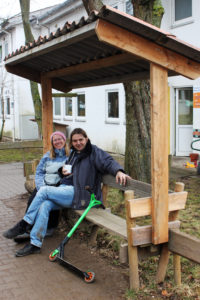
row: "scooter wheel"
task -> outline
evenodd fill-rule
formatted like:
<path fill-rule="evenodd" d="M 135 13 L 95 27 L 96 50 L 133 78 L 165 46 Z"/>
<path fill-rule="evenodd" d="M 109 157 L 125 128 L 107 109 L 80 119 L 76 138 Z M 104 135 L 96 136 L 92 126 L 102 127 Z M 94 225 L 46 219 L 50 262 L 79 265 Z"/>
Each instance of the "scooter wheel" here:
<path fill-rule="evenodd" d="M 52 262 L 53 262 L 57 259 L 57 255 L 52 256 L 53 252 L 51 252 L 49 256 L 49 260 Z"/>
<path fill-rule="evenodd" d="M 90 271 L 86 273 L 88 274 L 87 275 L 90 277 L 86 277 L 85 275 L 84 280 L 86 283 L 90 283 L 94 282 L 95 278 L 95 273 Z"/>

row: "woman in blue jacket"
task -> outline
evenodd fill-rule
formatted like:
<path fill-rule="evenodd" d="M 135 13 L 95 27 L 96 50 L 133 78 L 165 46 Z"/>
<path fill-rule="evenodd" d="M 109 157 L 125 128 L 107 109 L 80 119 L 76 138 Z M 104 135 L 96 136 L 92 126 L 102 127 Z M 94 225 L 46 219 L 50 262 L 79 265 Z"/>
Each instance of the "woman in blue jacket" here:
<path fill-rule="evenodd" d="M 123 168 L 107 153 L 96 146 L 91 144 L 85 131 L 81 128 L 77 128 L 72 131 L 70 138 L 71 153 L 65 164 L 70 165 L 71 167 L 71 171 L 66 170 L 65 167 L 61 167 L 59 171 L 61 178 L 60 184 L 58 187 L 48 186 L 41 187 L 24 217 L 13 229 L 13 233 L 16 237 L 19 233 L 19 227 L 33 226 L 30 235 L 30 243 L 25 246 L 24 248 L 17 251 L 16 256 L 23 256 L 35 253 L 39 253 L 47 228 L 49 212 L 56 209 L 61 208 L 71 207 L 75 209 L 82 209 L 88 206 L 90 199 L 89 193 L 85 190 L 85 186 L 89 185 L 94 191 L 98 199 L 101 199 L 101 180 L 103 175 L 107 173 L 116 177 L 116 181 L 125 186 L 128 175 L 125 174 Z"/>
<path fill-rule="evenodd" d="M 66 137 L 61 131 L 57 131 L 52 134 L 50 138 L 51 142 L 51 148 L 41 159 L 36 169 L 35 178 L 35 186 L 36 186 L 28 201 L 26 212 L 37 193 L 41 187 L 46 185 L 55 186 L 59 185 L 60 177 L 58 173 L 58 170 L 64 163 L 69 154 L 69 149 L 66 143 Z M 59 214 L 59 210 L 55 210 L 50 213 L 48 224 L 48 228 L 52 233 L 52 229 L 56 228 L 58 224 Z"/>
<path fill-rule="evenodd" d="M 60 181 L 60 177 L 58 171 L 59 168 L 64 165 L 66 160 L 69 155 L 69 148 L 66 142 L 66 137 L 61 131 L 57 131 L 52 134 L 50 138 L 51 142 L 51 148 L 41 159 L 36 169 L 35 180 L 35 188 L 28 200 L 26 211 L 26 213 L 28 209 L 40 188 L 44 186 L 58 186 Z M 50 213 L 48 224 L 48 228 L 51 232 L 58 224 L 59 214 L 59 210 L 55 210 Z M 13 228 L 12 228 L 3 233 L 4 237 L 9 238 L 13 238 L 16 236 L 14 231 L 13 233 Z M 22 232 L 22 236 L 20 236 L 20 239 L 16 239 L 16 241 L 20 240 L 29 236 L 27 231 L 23 236 L 24 230 L 23 228 Z"/>

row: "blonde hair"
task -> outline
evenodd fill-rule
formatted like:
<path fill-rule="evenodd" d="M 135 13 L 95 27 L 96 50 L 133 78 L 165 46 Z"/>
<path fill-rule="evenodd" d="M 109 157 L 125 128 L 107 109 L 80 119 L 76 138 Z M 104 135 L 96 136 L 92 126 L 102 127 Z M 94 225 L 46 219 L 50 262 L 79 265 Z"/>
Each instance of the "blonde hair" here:
<path fill-rule="evenodd" d="M 55 149 L 53 145 L 53 138 L 51 141 L 50 157 L 51 159 L 55 159 L 56 157 Z M 69 151 L 70 153 L 69 148 L 69 147 L 67 143 L 65 141 L 65 152 L 66 156 L 69 156 Z"/>

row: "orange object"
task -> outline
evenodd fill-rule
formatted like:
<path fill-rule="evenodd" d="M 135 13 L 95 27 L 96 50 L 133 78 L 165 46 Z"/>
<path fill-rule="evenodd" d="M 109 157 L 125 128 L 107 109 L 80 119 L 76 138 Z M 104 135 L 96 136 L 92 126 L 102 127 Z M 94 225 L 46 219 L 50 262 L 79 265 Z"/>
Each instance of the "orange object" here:
<path fill-rule="evenodd" d="M 195 164 L 187 162 L 186 161 L 185 167 L 188 168 L 195 168 L 196 167 Z"/>

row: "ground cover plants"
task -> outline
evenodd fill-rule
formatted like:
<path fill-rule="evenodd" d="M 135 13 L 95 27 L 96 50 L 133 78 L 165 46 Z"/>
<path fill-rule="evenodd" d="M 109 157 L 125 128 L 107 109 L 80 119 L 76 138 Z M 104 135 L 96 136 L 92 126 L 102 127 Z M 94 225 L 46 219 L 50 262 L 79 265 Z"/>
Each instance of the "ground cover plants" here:
<path fill-rule="evenodd" d="M 139 270 L 141 287 L 138 292 L 127 290 L 125 296 L 127 300 L 152 299 L 187 300 L 200 300 L 200 265 L 193 262 L 185 258 L 181 257 L 182 283 L 179 287 L 175 286 L 173 276 L 173 263 L 172 256 L 171 254 L 166 275 L 165 282 L 159 285 L 155 283 L 155 278 L 158 262 L 158 256 L 156 256 L 146 259 L 139 264 Z M 176 181 L 182 181 L 185 185 L 185 190 L 188 191 L 188 198 L 185 210 L 180 211 L 179 215 L 179 219 L 181 222 L 181 231 L 200 238 L 200 194 L 199 192 L 200 176 L 188 176 L 176 179 Z M 120 191 L 110 189 L 108 197 L 108 204 L 111 208 L 112 212 L 125 218 L 125 212 L 123 198 Z M 98 247 L 108 249 L 113 245 L 116 246 L 109 251 L 111 258 L 115 264 L 119 262 L 118 252 L 119 248 L 119 238 L 108 235 L 108 234 L 103 237 L 101 232 L 100 242 L 103 241 Z M 145 225 L 151 222 L 150 218 L 142 218 L 138 223 L 138 225 Z M 174 179 L 170 181 L 170 190 L 174 188 L 175 181 Z M 106 251 L 100 250 L 105 256 Z M 128 273 L 128 264 L 127 266 L 127 275 Z"/>

